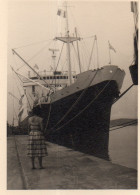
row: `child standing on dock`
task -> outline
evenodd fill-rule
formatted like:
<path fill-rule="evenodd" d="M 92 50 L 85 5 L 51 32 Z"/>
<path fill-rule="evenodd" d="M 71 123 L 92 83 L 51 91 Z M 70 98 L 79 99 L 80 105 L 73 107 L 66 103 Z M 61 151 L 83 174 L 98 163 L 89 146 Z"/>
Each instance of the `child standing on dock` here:
<path fill-rule="evenodd" d="M 35 157 L 37 157 L 39 162 L 40 168 L 41 169 L 43 169 L 42 162 L 42 158 L 48 155 L 47 152 L 47 150 L 45 140 L 43 129 L 43 125 L 42 120 L 43 120 L 40 116 L 39 118 L 40 113 L 40 109 L 36 107 L 33 108 L 32 116 L 29 118 L 28 123 L 29 133 L 28 150 L 28 156 L 31 157 L 32 165 L 32 169 L 35 169 Z"/>

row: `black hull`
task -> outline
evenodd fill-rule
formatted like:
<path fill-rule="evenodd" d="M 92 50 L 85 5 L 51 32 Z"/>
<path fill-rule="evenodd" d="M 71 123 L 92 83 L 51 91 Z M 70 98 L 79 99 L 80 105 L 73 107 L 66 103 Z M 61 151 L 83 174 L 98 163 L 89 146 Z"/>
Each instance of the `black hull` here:
<path fill-rule="evenodd" d="M 101 83 L 93 86 L 87 89 L 83 93 L 83 91 L 78 92 L 64 98 L 51 104 L 51 109 L 49 121 L 47 126 L 47 130 L 48 134 L 46 136 L 47 141 L 48 141 L 61 145 L 86 153 L 100 157 L 108 159 L 109 128 L 110 120 L 111 105 L 112 105 L 114 98 L 118 96 L 118 89 L 116 81 L 105 81 Z M 50 105 L 44 103 L 41 107 L 41 115 L 44 119 L 44 125 L 46 126 L 50 109 Z M 82 92 L 82 97 L 73 108 L 69 114 L 57 125 L 56 125 L 60 120 L 72 106 L 81 94 Z M 87 107 L 79 116 L 78 113 L 82 110 Z M 89 107 L 87 105 L 92 101 Z"/>

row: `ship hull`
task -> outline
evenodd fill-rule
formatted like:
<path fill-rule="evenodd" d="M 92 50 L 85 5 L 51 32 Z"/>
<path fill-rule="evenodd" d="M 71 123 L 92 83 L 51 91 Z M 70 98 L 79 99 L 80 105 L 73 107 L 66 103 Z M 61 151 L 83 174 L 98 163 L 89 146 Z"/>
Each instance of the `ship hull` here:
<path fill-rule="evenodd" d="M 35 105 L 41 109 L 40 116 L 43 118 L 46 137 L 46 140 L 54 143 L 68 147 L 73 149 L 100 157 L 104 158 L 109 159 L 108 153 L 109 133 L 111 107 L 114 100 L 119 94 L 120 88 L 121 88 L 125 73 L 116 66 L 105 66 L 102 68 L 97 70 L 89 71 L 84 72 L 78 75 L 76 82 L 69 86 L 58 91 L 51 95 L 51 102 L 45 102 L 37 105 Z M 27 120 L 26 118 L 23 122 L 24 128 Z M 29 87 L 26 83 L 25 88 Z"/>
<path fill-rule="evenodd" d="M 109 128 L 111 108 L 114 98 L 118 96 L 119 91 L 118 90 L 117 83 L 114 81 L 105 81 L 89 88 L 85 91 L 83 90 L 52 103 L 51 105 L 45 104 L 41 106 L 41 115 L 44 119 L 44 124 L 46 128 L 46 139 L 51 142 L 61 145 L 83 152 L 104 158 L 108 159 Z M 70 109 L 69 113 L 66 112 Z"/>

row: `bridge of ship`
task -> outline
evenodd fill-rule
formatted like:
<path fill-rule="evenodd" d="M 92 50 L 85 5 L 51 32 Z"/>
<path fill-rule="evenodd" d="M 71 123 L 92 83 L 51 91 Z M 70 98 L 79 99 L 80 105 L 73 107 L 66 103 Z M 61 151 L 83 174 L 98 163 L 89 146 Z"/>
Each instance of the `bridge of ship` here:
<path fill-rule="evenodd" d="M 66 87 L 68 84 L 68 72 L 66 71 L 42 71 L 37 73 L 42 77 L 40 78 L 36 75 L 38 74 L 28 72 L 28 78 L 30 79 L 24 78 L 23 81 L 23 86 L 26 92 L 26 94 L 30 94 L 31 98 L 35 100 L 33 101 L 37 103 L 35 104 L 42 103 L 49 103 L 49 95 L 61 89 Z M 77 78 L 76 72 L 74 70 L 72 73 L 72 78 L 73 84 Z M 43 86 L 44 86 L 44 88 L 38 85 L 37 83 L 38 83 Z M 32 104 L 32 102 L 29 103 Z"/>

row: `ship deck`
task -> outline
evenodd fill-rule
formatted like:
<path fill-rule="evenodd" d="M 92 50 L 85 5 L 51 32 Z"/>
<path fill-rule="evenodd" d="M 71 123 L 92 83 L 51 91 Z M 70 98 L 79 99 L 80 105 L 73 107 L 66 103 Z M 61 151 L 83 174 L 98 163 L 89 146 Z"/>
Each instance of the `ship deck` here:
<path fill-rule="evenodd" d="M 22 189 L 27 189 L 25 190 L 34 189 L 71 189 L 137 189 L 137 171 L 133 169 L 118 165 L 108 161 L 89 155 L 78 152 L 68 148 L 47 142 L 48 150 L 48 156 L 43 159 L 45 169 L 39 169 L 31 170 L 31 164 L 30 160 L 26 155 L 26 151 L 28 136 L 20 135 L 16 136 L 11 136 L 7 138 L 7 159 L 7 190 Z M 38 166 L 38 162 L 36 162 L 36 166 Z"/>

